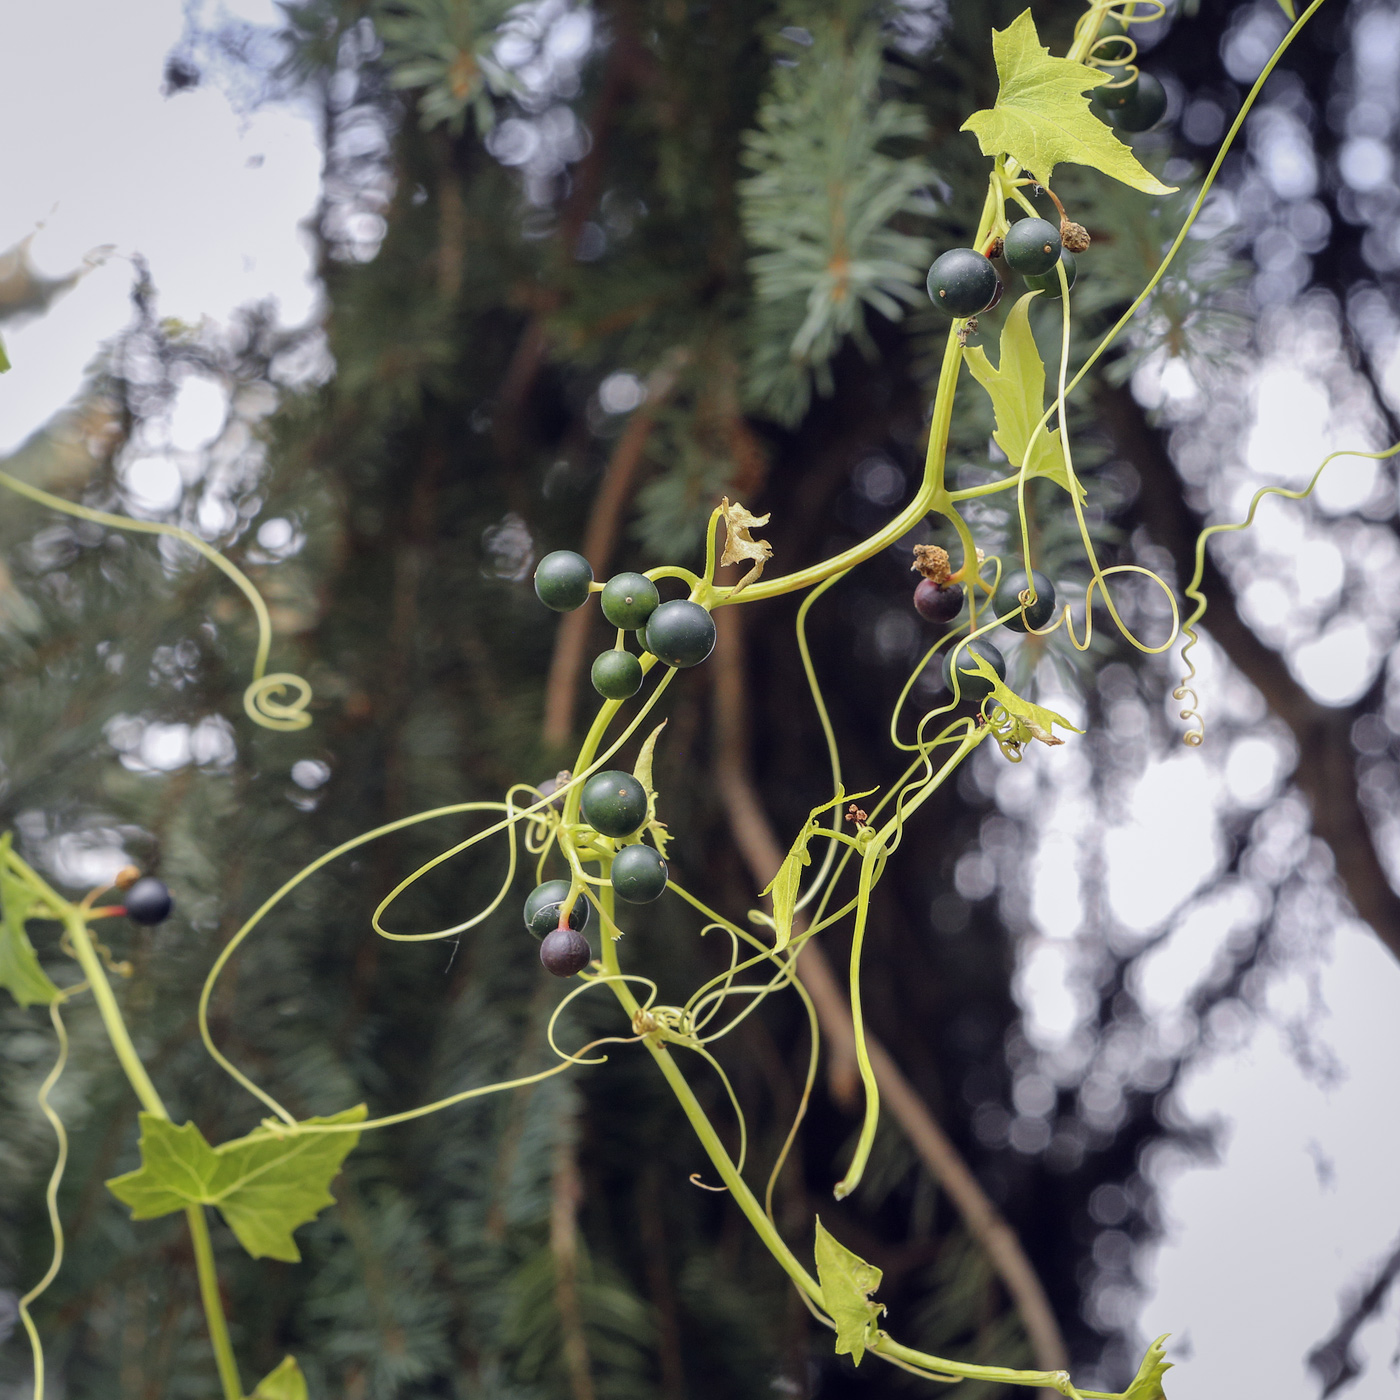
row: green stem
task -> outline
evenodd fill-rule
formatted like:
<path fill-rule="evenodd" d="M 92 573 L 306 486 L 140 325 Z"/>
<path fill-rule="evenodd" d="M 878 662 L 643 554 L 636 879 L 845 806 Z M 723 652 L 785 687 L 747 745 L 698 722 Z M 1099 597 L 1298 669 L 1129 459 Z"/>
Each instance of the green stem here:
<path fill-rule="evenodd" d="M 895 1341 L 884 1332 L 880 1332 L 869 1350 L 884 1357 L 896 1359 L 925 1370 L 956 1377 L 1018 1386 L 1043 1387 L 1060 1390 L 1069 1375 L 1063 1371 L 1030 1371 L 957 1362 L 927 1354 L 905 1346 Z"/>
<path fill-rule="evenodd" d="M 90 986 L 114 1051 L 137 1097 L 147 1112 L 169 1122 L 169 1114 L 147 1073 L 134 1046 L 102 963 L 95 950 L 85 921 L 75 908 L 53 895 L 76 957 Z"/>
<path fill-rule="evenodd" d="M 45 897 L 58 911 L 78 961 L 89 984 L 114 1051 L 142 1107 L 151 1114 L 169 1122 L 169 1114 L 136 1051 L 105 970 L 81 913 L 45 886 Z M 225 1400 L 243 1400 L 243 1392 L 217 1282 L 212 1244 L 202 1206 L 190 1205 L 185 1210 L 192 1239 L 204 1310 Z"/>
<path fill-rule="evenodd" d="M 243 1390 L 222 1304 L 212 1243 L 203 1205 L 192 1204 L 186 1207 L 185 1213 L 193 1244 L 201 1295 L 220 1380 L 225 1400 L 242 1400 Z"/>
<path fill-rule="evenodd" d="M 825 1307 L 821 1287 L 794 1255 L 737 1169 L 672 1055 L 658 1040 L 649 1034 L 641 1040 L 661 1071 L 712 1163 L 742 1211 L 778 1263 L 808 1297 L 819 1306 Z M 613 929 L 613 891 L 605 887 L 600 893 L 600 903 L 605 914 L 602 944 L 602 961 L 605 972 L 615 979 L 609 983 L 630 1021 L 641 1007 L 626 982 L 622 981 Z"/>

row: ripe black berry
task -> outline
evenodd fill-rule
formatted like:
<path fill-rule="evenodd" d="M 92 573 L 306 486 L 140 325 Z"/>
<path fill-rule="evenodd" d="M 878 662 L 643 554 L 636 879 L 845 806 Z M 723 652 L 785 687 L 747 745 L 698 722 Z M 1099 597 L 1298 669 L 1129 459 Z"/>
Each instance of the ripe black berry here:
<path fill-rule="evenodd" d="M 548 972 L 559 977 L 571 977 L 585 968 L 591 960 L 591 949 L 587 939 L 580 933 L 570 928 L 556 928 L 545 937 L 541 943 L 539 953 L 541 963 Z"/>
<path fill-rule="evenodd" d="M 585 783 L 581 796 L 581 809 L 584 820 L 602 835 L 617 838 L 629 836 L 639 829 L 646 820 L 648 805 L 646 791 L 637 778 L 626 772 L 615 770 L 596 774 Z"/>
<path fill-rule="evenodd" d="M 1048 273 L 1041 275 L 1028 275 L 1024 278 L 1027 288 L 1043 291 L 1048 298 L 1059 299 L 1061 295 L 1059 279 L 1053 266 Z M 1077 273 L 1077 261 L 1074 254 L 1067 249 L 1061 249 L 1060 261 L 1064 266 L 1068 284 L 1072 289 Z"/>
<path fill-rule="evenodd" d="M 606 583 L 600 596 L 601 609 L 608 622 L 615 627 L 631 630 L 642 628 L 661 601 L 655 584 L 643 575 L 636 573 L 624 573 L 615 576 Z"/>
<path fill-rule="evenodd" d="M 661 604 L 650 616 L 642 635 L 646 649 L 667 665 L 680 668 L 691 667 L 704 661 L 714 648 L 717 634 L 714 622 L 707 610 L 697 603 L 685 600 L 675 600 Z"/>
<path fill-rule="evenodd" d="M 1114 127 L 1129 133 L 1143 132 L 1154 126 L 1162 119 L 1167 107 L 1167 97 L 1162 85 L 1153 75 L 1140 72 L 1136 87 L 1130 98 L 1115 110 L 1112 115 Z"/>
<path fill-rule="evenodd" d="M 1036 218 L 1027 218 L 1012 224 L 1004 240 L 1004 257 L 1010 267 L 1019 274 L 1041 275 L 1052 271 L 1061 249 L 1061 237 L 1059 229 L 1047 220 Z"/>
<path fill-rule="evenodd" d="M 143 925 L 156 925 L 164 921 L 172 911 L 173 899 L 165 883 L 151 877 L 145 877 L 138 880 L 126 891 L 124 902 L 127 916 L 134 922 Z"/>
<path fill-rule="evenodd" d="M 957 665 L 961 700 L 979 703 L 993 692 L 991 683 L 982 676 L 969 653 L 974 653 L 982 657 L 993 669 L 1001 679 L 1005 680 L 1006 666 L 1002 654 L 993 644 L 979 638 L 965 643 L 957 653 Z M 943 661 L 943 679 L 945 688 L 952 692 L 953 652 L 948 652 Z"/>
<path fill-rule="evenodd" d="M 969 317 L 987 309 L 996 299 L 1000 285 L 995 268 L 985 256 L 971 248 L 955 248 L 944 253 L 932 264 L 927 277 L 927 291 L 933 303 L 955 318 Z"/>
<path fill-rule="evenodd" d="M 964 589 L 958 584 L 948 584 L 940 585 L 925 577 L 918 584 L 914 592 L 913 600 L 915 608 L 925 620 L 935 623 L 945 623 L 954 619 L 961 610 L 964 599 Z"/>
<path fill-rule="evenodd" d="M 523 912 L 526 927 L 536 938 L 542 938 L 558 926 L 561 905 L 568 895 L 571 886 L 569 880 L 558 879 L 547 881 L 536 887 L 526 899 Z M 578 931 L 587 928 L 591 907 L 585 895 L 581 891 L 570 914 L 570 926 Z"/>
<path fill-rule="evenodd" d="M 643 674 L 640 662 L 637 657 L 621 648 L 602 652 L 595 660 L 591 670 L 591 680 L 596 691 L 605 698 L 611 700 L 624 700 L 637 693 L 643 683 Z"/>
<path fill-rule="evenodd" d="M 668 878 L 668 867 L 663 857 L 651 847 L 643 844 L 625 846 L 614 858 L 610 873 L 613 888 L 619 898 L 634 904 L 648 903 L 658 898 L 665 890 Z"/>
<path fill-rule="evenodd" d="M 1129 70 L 1124 66 L 1113 66 L 1102 69 L 1111 79 L 1110 83 L 1101 85 L 1094 89 L 1094 98 L 1100 106 L 1111 112 L 1115 112 L 1126 106 L 1132 99 L 1138 86 L 1138 76 L 1133 76 L 1128 82 Z"/>
<path fill-rule="evenodd" d="M 1012 613 L 1005 622 L 1005 626 L 1019 632 L 1043 629 L 1053 619 L 1056 603 L 1055 589 L 1052 582 L 1040 571 L 1032 570 L 1036 596 L 1035 603 L 1024 606 L 1024 612 L 1018 595 L 1029 587 L 1026 572 L 1020 571 L 1004 577 L 996 592 L 993 605 L 995 613 L 999 616 Z"/>
<path fill-rule="evenodd" d="M 546 555 L 537 566 L 534 577 L 535 589 L 538 597 L 547 607 L 560 612 L 572 611 L 586 601 L 593 578 L 592 568 L 584 557 L 572 551 L 560 550 Z"/>

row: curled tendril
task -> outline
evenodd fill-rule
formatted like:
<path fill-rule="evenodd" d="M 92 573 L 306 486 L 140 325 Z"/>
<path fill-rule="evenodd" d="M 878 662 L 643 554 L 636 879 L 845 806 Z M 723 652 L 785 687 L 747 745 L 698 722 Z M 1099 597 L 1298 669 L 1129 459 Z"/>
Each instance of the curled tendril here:
<path fill-rule="evenodd" d="M 308 728 L 312 721 L 307 709 L 312 698 L 312 687 L 301 677 L 293 673 L 281 672 L 263 676 L 250 683 L 245 690 L 243 700 L 245 712 L 255 722 L 268 729 L 289 732 Z M 279 697 L 290 691 L 294 693 L 294 699 L 284 700 Z"/>
<path fill-rule="evenodd" d="M 1323 459 L 1304 488 L 1294 489 L 1278 486 L 1262 486 L 1253 495 L 1246 516 L 1243 521 L 1208 526 L 1200 532 L 1196 543 L 1194 576 L 1183 592 L 1196 606 L 1180 629 L 1188 640 L 1182 645 L 1181 658 L 1188 669 L 1173 692 L 1173 698 L 1184 701 L 1189 695 L 1191 705 L 1180 712 L 1180 717 L 1197 725 L 1183 734 L 1183 743 L 1193 747 L 1203 744 L 1205 731 L 1204 722 L 1197 708 L 1200 700 L 1191 685 L 1197 674 L 1190 652 L 1199 641 L 1196 626 L 1207 611 L 1208 601 L 1201 589 L 1205 566 L 1206 544 L 1213 535 L 1241 531 L 1251 526 L 1261 502 L 1271 494 L 1295 501 L 1306 499 L 1311 495 L 1327 467 L 1339 457 L 1351 457 L 1380 462 L 1400 454 L 1400 442 L 1388 448 L 1374 452 L 1355 449 L 1339 449 Z"/>
<path fill-rule="evenodd" d="M 161 522 L 138 520 L 80 506 L 0 471 L 0 484 L 28 499 L 56 511 L 119 531 L 165 536 L 189 546 L 227 576 L 246 597 L 255 614 L 259 637 L 253 668 L 253 679 L 244 692 L 244 709 L 249 718 L 264 728 L 282 731 L 299 730 L 308 727 L 312 720 L 307 711 L 313 690 L 303 678 L 292 673 L 265 674 L 272 643 L 271 617 L 261 594 L 243 572 L 210 544 L 188 530 Z M 294 701 L 283 701 L 277 696 L 288 690 L 297 692 Z"/>
<path fill-rule="evenodd" d="M 17 1301 L 17 1310 L 31 1345 L 34 1380 L 33 1400 L 45 1400 L 45 1361 L 41 1338 L 28 1307 L 50 1287 L 62 1267 L 65 1251 L 65 1237 L 57 1199 L 66 1168 L 69 1152 L 68 1136 L 63 1122 L 51 1104 L 50 1097 L 65 1069 L 69 1053 L 69 1039 L 61 1013 L 62 1004 L 87 989 L 87 982 L 82 982 L 57 993 L 49 1007 L 50 1018 L 58 1041 L 59 1052 L 51 1069 L 39 1088 L 36 1098 L 37 1105 L 51 1126 L 57 1142 L 56 1160 L 48 1181 L 45 1197 L 53 1248 L 50 1264 L 41 1279 Z"/>

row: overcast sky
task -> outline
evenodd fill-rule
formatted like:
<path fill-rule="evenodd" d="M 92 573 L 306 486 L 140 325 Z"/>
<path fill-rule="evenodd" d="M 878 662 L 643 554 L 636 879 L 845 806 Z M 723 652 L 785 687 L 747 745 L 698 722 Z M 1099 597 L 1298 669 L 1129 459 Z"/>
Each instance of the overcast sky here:
<path fill-rule="evenodd" d="M 48 275 L 64 275 L 100 247 L 112 252 L 44 318 L 5 335 L 16 368 L 0 382 L 0 452 L 9 451 L 69 400 L 99 345 L 127 322 L 134 253 L 149 262 L 164 316 L 225 321 L 237 306 L 272 297 L 289 324 L 315 312 L 309 245 L 299 225 L 316 204 L 319 157 L 313 126 L 298 112 L 275 106 L 240 116 L 215 86 L 162 97 L 163 61 L 183 28 L 179 0 L 44 0 L 10 7 L 0 65 L 0 102 L 7 139 L 0 147 L 0 248 L 34 233 L 33 258 Z M 1339 1296 L 1389 1252 L 1400 1233 L 1396 1068 L 1400 1063 L 1400 968 L 1367 930 L 1345 923 L 1323 929 L 1269 990 L 1270 1020 L 1243 1027 L 1232 1047 L 1192 1073 L 1181 1098 L 1191 1115 L 1223 1125 L 1218 1163 L 1158 1162 L 1169 1234 L 1138 1266 L 1149 1288 L 1139 1323 L 1145 1335 L 1172 1331 L 1180 1365 L 1167 1384 L 1173 1400 L 1309 1400 L 1318 1393 L 1303 1356 L 1334 1324 Z M 1210 874 L 1219 852 L 1211 823 L 1179 817 L 1221 803 L 1260 807 L 1279 787 L 1279 751 L 1264 739 L 1182 753 L 1150 768 L 1130 801 L 1131 821 L 1112 839 L 1110 889 L 1119 918 L 1156 923 Z M 1049 1043 L 1073 1025 L 1074 894 L 1064 863 L 1046 859 L 1038 867 L 1035 906 L 1041 931 L 1024 946 L 1018 990 L 1032 1029 Z M 1238 913 L 1223 905 L 1183 920 L 1149 968 L 1138 994 L 1166 1019 L 1214 957 Z M 1327 444 L 1324 411 L 1282 369 L 1259 387 L 1269 406 L 1269 433 L 1250 442 L 1251 460 L 1283 455 L 1304 478 Z M 1395 1400 L 1400 1299 L 1393 1295 L 1383 1316 L 1361 1333 L 1356 1349 L 1372 1361 L 1349 1400 Z M 1345 699 L 1359 680 L 1345 671 L 1348 650 L 1333 648 L 1305 676 L 1320 698 Z M 194 445 L 218 424 L 223 404 L 208 395 L 182 398 L 176 443 Z M 1065 748 L 1036 755 L 1038 765 L 1063 765 L 1065 833 L 1083 796 Z M 1318 1007 L 1312 1069 L 1290 1037 L 1289 1026 L 1306 1006 Z M 270 0 L 237 0 L 227 11 L 260 23 L 275 18 Z M 1338 510 L 1370 488 L 1355 474 L 1332 488 Z M 1339 1073 L 1328 1079 L 1315 1068 L 1318 1047 L 1328 1050 Z M 1286 516 L 1264 514 L 1264 528 L 1288 532 Z M 1221 678 L 1206 660 L 1204 694 Z"/>

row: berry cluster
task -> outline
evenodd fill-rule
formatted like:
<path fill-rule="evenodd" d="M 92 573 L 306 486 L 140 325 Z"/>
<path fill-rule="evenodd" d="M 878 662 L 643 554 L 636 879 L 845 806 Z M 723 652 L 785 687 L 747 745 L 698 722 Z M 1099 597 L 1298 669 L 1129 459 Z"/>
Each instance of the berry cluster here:
<path fill-rule="evenodd" d="M 526 899 L 523 910 L 525 926 L 541 942 L 540 959 L 545 969 L 557 976 L 573 976 L 589 964 L 593 953 L 584 932 L 590 919 L 590 902 L 580 890 L 566 919 L 563 911 L 573 885 L 566 879 L 554 879 L 538 885 Z M 634 776 L 616 769 L 595 774 L 582 788 L 580 805 L 583 818 L 596 836 L 614 841 L 635 837 L 648 820 L 648 796 L 641 782 Z M 631 904 L 654 902 L 665 890 L 668 880 L 667 863 L 657 850 L 638 841 L 622 846 L 611 859 L 610 878 L 615 895 Z M 541 791 L 554 791 L 553 783 L 541 785 Z"/>
<path fill-rule="evenodd" d="M 662 602 L 655 583 L 644 575 L 630 572 L 613 576 L 601 590 L 601 607 L 606 620 L 621 631 L 634 631 L 642 648 L 670 667 L 685 668 L 700 664 L 710 655 L 716 641 L 716 629 L 710 614 L 702 605 L 685 599 Z M 573 551 L 559 550 L 544 556 L 535 572 L 535 590 L 541 601 L 556 612 L 574 611 L 586 601 L 594 585 L 592 568 L 584 557 Z M 597 657 L 590 672 L 593 686 L 605 699 L 619 701 L 630 698 L 640 689 L 644 674 L 639 658 L 620 643 Z"/>
<path fill-rule="evenodd" d="M 1061 287 L 1055 269 L 1057 261 L 1064 264 L 1067 283 L 1073 287 L 1077 271 L 1076 255 L 1064 242 L 1069 239 L 1082 249 L 1088 242 L 1079 226 L 1067 224 L 1058 229 L 1046 219 L 1027 217 L 1011 225 L 1004 238 L 991 245 L 997 261 L 971 248 L 950 249 L 933 262 L 927 277 L 927 291 L 934 304 L 956 318 L 972 317 L 995 306 L 1000 300 L 1005 283 L 996 263 L 1000 261 L 1010 272 L 1020 274 L 1028 287 L 1058 299 Z"/>

